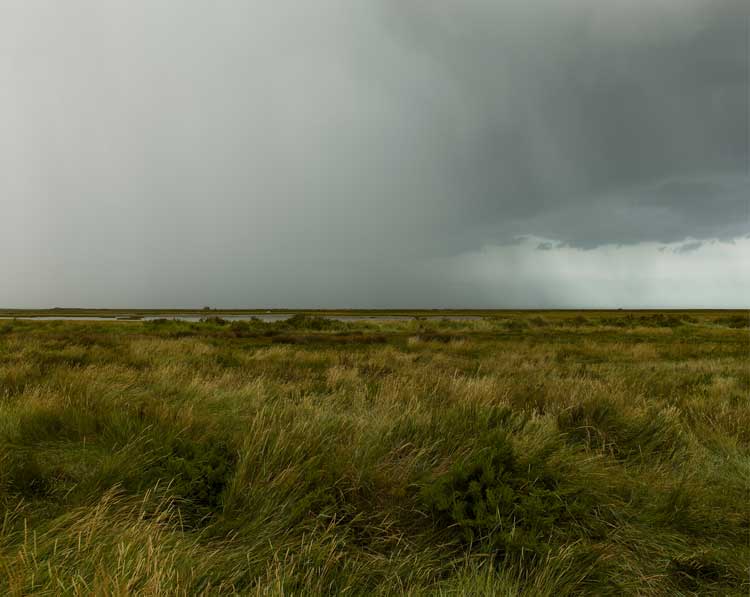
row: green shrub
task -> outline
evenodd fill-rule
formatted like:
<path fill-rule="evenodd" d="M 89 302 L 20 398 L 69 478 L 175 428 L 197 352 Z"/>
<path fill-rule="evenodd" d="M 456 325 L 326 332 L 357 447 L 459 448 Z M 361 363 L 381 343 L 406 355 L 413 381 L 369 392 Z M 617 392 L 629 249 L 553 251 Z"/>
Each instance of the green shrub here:
<path fill-rule="evenodd" d="M 151 326 L 160 326 L 171 322 L 172 320 L 165 318 L 154 318 L 156 319 L 148 320 L 146 323 Z"/>
<path fill-rule="evenodd" d="M 133 447 L 132 459 L 143 459 L 143 468 L 117 468 L 115 476 L 110 479 L 100 471 L 100 479 L 105 480 L 102 487 L 118 481 L 125 490 L 136 492 L 152 487 L 157 483 L 170 483 L 170 493 L 179 500 L 182 511 L 187 523 L 193 523 L 220 507 L 224 489 L 232 474 L 237 458 L 235 452 L 225 440 L 213 437 L 189 438 L 177 435 L 165 424 L 159 423 L 152 427 L 142 420 L 144 413 L 125 412 L 99 413 L 93 410 L 37 408 L 20 414 L 14 442 L 31 447 L 48 441 L 72 449 L 86 439 L 108 451 L 116 448 L 120 443 L 123 434 L 146 433 L 149 441 Z M 21 472 L 12 473 L 8 482 L 17 491 L 40 491 L 42 480 L 41 469 L 30 451 L 23 450 L 18 452 L 24 459 L 9 465 L 11 471 L 17 469 Z"/>
<path fill-rule="evenodd" d="M 190 519 L 200 518 L 216 510 L 221 505 L 223 492 L 234 470 L 237 458 L 235 453 L 224 441 L 198 442 L 175 437 L 166 444 L 164 453 L 146 476 L 172 482 L 172 491 L 184 501 L 183 510 L 187 512 Z"/>
<path fill-rule="evenodd" d="M 311 330 L 315 331 L 338 330 L 346 327 L 344 322 L 339 321 L 323 317 L 315 316 L 310 316 L 302 314 L 297 314 L 282 322 L 280 322 L 284 328 L 299 330 Z"/>
<path fill-rule="evenodd" d="M 520 462 L 504 432 L 495 431 L 488 436 L 488 446 L 456 464 L 446 473 L 423 485 L 420 494 L 421 501 L 433 515 L 437 524 L 447 529 L 454 529 L 464 544 L 480 546 L 504 557 L 518 558 L 534 560 L 547 554 L 556 527 L 566 521 L 568 504 L 558 491 L 559 482 L 541 462 Z"/>
<path fill-rule="evenodd" d="M 241 320 L 232 321 L 229 326 L 229 332 L 231 336 L 238 337 L 245 337 L 249 335 L 253 332 L 253 327 L 249 321 Z"/>
<path fill-rule="evenodd" d="M 206 317 L 200 318 L 200 322 L 210 324 L 223 326 L 228 324 L 229 322 L 225 319 L 219 316 L 210 316 Z"/>

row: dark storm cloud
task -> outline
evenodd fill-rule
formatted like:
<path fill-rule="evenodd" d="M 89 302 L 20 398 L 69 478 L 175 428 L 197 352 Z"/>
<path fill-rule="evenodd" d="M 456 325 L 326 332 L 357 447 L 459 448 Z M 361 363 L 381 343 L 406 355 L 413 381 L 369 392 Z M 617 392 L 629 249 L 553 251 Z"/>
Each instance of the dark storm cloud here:
<path fill-rule="evenodd" d="M 438 305 L 449 281 L 435 264 L 486 245 L 504 245 L 532 235 L 553 252 L 561 247 L 594 249 L 605 245 L 734 238 L 748 233 L 748 9 L 745 0 L 635 0 L 628 2 L 540 0 L 292 0 L 206 3 L 197 0 L 116 2 L 11 0 L 3 6 L 0 24 L 0 183 L 2 273 L 11 283 L 0 289 L 0 303 L 101 304 Z"/>
<path fill-rule="evenodd" d="M 551 234 L 582 245 L 649 240 L 676 240 L 689 236 L 731 236 L 747 214 L 748 108 L 748 5 L 742 1 L 623 3 L 541 1 L 536 3 L 476 1 L 458 2 L 394 2 L 390 22 L 398 38 L 428 55 L 445 70 L 475 122 L 460 138 L 458 155 L 451 162 L 461 214 L 471 222 L 479 222 L 483 237 L 491 236 L 493 225 L 501 236 L 509 234 L 518 222 L 560 210 L 575 213 L 575 223 L 562 218 L 557 227 L 526 232 Z M 608 223 L 606 238 L 598 232 L 599 217 L 585 217 L 585 211 L 609 202 L 619 194 L 615 207 L 630 212 L 622 220 Z M 644 235 L 638 223 L 638 211 L 649 233 Z M 656 207 L 661 214 L 654 225 Z"/>

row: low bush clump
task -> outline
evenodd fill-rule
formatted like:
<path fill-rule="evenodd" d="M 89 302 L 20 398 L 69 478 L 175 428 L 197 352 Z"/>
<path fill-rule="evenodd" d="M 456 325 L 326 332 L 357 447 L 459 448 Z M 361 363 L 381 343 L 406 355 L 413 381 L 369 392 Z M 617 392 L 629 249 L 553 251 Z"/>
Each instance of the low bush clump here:
<path fill-rule="evenodd" d="M 200 319 L 201 323 L 211 324 L 215 325 L 222 326 L 229 324 L 227 320 L 219 316 L 207 316 L 209 317 L 204 317 Z"/>
<path fill-rule="evenodd" d="M 294 316 L 280 323 L 282 327 L 289 329 L 298 330 L 326 331 L 331 330 L 339 330 L 345 328 L 345 323 L 337 320 L 316 316 L 310 316 L 302 314 L 295 314 Z"/>
<path fill-rule="evenodd" d="M 158 480 L 171 483 L 170 492 L 180 499 L 179 506 L 188 523 L 194 524 L 220 508 L 224 491 L 232 475 L 237 459 L 236 452 L 231 449 L 227 442 L 219 439 L 212 441 L 196 441 L 178 437 L 172 437 L 161 450 L 161 454 L 153 463 L 149 470 L 144 472 L 142 480 L 146 485 L 152 484 Z"/>
<path fill-rule="evenodd" d="M 522 461 L 516 454 L 509 439 L 503 432 L 495 431 L 486 440 L 487 446 L 455 464 L 450 470 L 425 484 L 421 490 L 421 501 L 433 514 L 437 524 L 456 533 L 463 543 L 505 557 L 538 560 L 548 553 L 555 534 L 563 526 L 572 527 L 571 510 L 580 509 L 585 501 L 580 497 L 564 497 L 560 490 L 560 481 L 543 461 Z"/>

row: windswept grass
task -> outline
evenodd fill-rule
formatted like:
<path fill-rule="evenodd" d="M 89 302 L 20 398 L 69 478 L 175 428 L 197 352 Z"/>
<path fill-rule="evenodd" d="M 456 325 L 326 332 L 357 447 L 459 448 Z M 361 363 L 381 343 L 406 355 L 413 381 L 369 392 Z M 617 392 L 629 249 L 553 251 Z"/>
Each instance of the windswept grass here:
<path fill-rule="evenodd" d="M 414 595 L 747 595 L 750 590 L 750 337 L 747 313 L 549 313 L 503 313 L 472 321 L 427 320 L 350 323 L 305 314 L 283 322 L 228 322 L 213 314 L 202 322 L 1 322 L 0 331 L 0 594 L 101 594 Z"/>

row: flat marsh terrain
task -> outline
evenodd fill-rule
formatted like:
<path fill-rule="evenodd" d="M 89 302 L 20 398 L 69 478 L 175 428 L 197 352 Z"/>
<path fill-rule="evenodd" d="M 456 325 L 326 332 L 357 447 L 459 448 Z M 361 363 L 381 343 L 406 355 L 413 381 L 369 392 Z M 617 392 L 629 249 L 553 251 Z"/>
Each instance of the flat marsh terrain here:
<path fill-rule="evenodd" d="M 340 322 L 302 314 L 280 322 L 206 320 L 198 323 L 159 320 L 154 322 L 0 321 L 0 595 L 144 594 L 373 595 L 747 595 L 750 590 L 750 334 L 747 312 L 621 312 L 497 313 L 471 321 Z"/>

